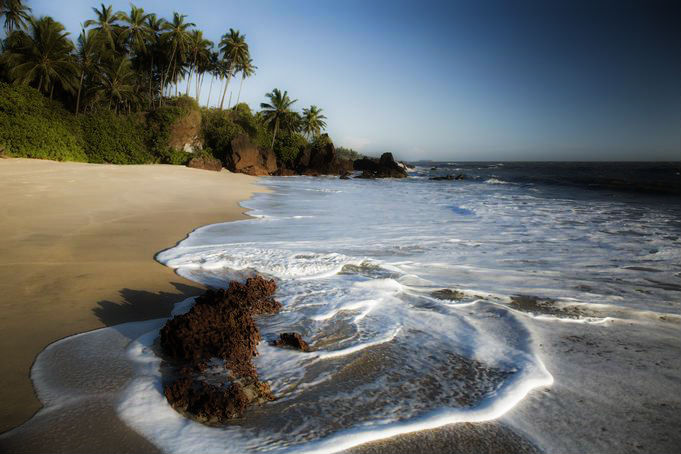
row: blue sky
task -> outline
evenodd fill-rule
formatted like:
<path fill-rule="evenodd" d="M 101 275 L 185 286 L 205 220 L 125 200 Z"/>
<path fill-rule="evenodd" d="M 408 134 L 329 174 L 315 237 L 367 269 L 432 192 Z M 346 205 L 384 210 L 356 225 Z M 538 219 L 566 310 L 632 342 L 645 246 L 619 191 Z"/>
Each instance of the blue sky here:
<path fill-rule="evenodd" d="M 134 3 L 167 18 L 178 10 L 215 42 L 231 27 L 245 33 L 258 73 L 245 81 L 241 98 L 255 109 L 273 87 L 288 91 L 299 109 L 314 104 L 323 108 L 328 118 L 328 131 L 336 143 L 374 154 L 389 150 L 401 159 L 476 160 L 681 160 L 681 8 L 679 2 L 658 0 L 640 1 L 545 2 L 541 1 L 477 1 L 461 2 L 297 1 L 140 0 Z M 91 0 L 29 0 L 35 15 L 49 14 L 64 24 L 74 37 L 97 4 Z M 129 10 L 129 1 L 111 1 L 116 10 Z M 202 92 L 204 101 L 209 88 L 207 79 Z M 239 80 L 233 80 L 230 89 L 238 90 Z M 218 100 L 213 86 L 213 103 Z"/>

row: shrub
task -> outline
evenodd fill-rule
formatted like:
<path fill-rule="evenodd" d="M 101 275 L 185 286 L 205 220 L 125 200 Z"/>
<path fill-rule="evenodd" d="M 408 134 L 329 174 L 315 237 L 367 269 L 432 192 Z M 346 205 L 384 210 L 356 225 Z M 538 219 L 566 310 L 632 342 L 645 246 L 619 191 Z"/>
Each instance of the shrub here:
<path fill-rule="evenodd" d="M 340 158 L 352 160 L 354 161 L 355 160 L 363 158 L 364 156 L 352 149 L 343 147 L 338 147 L 337 149 L 336 147 L 336 152 Z"/>
<path fill-rule="evenodd" d="M 85 149 L 89 162 L 98 163 L 129 164 L 140 164 L 156 162 L 156 158 L 147 147 L 147 129 L 143 117 L 139 115 L 117 115 L 110 111 L 104 110 L 83 115 L 79 117 Z"/>
<path fill-rule="evenodd" d="M 202 113 L 202 133 L 205 146 L 211 149 L 213 155 L 224 163 L 228 154 L 232 152 L 231 142 L 235 137 L 246 132 L 243 127 L 238 124 L 234 121 L 234 116 L 231 111 L 224 111 L 217 109 L 205 109 Z"/>
<path fill-rule="evenodd" d="M 274 146 L 274 150 L 279 160 L 284 163 L 289 167 L 294 163 L 298 155 L 308 144 L 307 139 L 299 133 L 294 132 L 292 133 L 279 133 L 276 138 Z"/>
<path fill-rule="evenodd" d="M 170 149 L 169 143 L 171 130 L 172 125 L 180 118 L 188 112 L 181 107 L 173 105 L 167 105 L 156 109 L 148 113 L 146 117 L 146 131 L 150 153 L 157 157 L 161 162 L 170 163 L 174 163 L 169 161 L 175 153 L 180 153 Z"/>
<path fill-rule="evenodd" d="M 49 100 L 33 88 L 22 85 L 10 85 L 0 82 L 0 146 L 4 147 L 8 156 L 58 160 L 88 161 L 84 152 L 78 124 L 74 117 L 57 103 Z"/>

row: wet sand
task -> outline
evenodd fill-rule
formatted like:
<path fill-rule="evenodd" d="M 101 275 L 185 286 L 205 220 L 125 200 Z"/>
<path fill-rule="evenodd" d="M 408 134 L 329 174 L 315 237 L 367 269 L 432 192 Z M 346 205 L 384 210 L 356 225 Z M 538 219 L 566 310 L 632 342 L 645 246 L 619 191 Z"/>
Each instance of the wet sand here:
<path fill-rule="evenodd" d="M 208 224 L 246 218 L 238 203 L 260 189 L 254 177 L 224 171 L 220 173 L 167 165 L 118 166 L 19 159 L 0 159 L 0 298 L 0 352 L 3 362 L 3 372 L 0 376 L 0 432 L 5 432 L 30 418 L 40 407 L 29 378 L 29 371 L 36 355 L 51 342 L 73 334 L 130 321 L 150 319 L 167 315 L 173 304 L 187 296 L 198 294 L 202 289 L 195 283 L 175 275 L 172 270 L 152 260 L 156 253 L 177 243 L 195 228 Z"/>

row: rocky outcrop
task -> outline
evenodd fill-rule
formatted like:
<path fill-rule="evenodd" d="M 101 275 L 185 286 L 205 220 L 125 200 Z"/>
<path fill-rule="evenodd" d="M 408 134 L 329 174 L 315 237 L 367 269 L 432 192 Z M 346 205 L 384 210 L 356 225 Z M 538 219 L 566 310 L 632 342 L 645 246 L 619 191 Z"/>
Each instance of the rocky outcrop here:
<path fill-rule="evenodd" d="M 233 281 L 226 290 L 208 290 L 196 300 L 191 310 L 168 321 L 160 331 L 160 345 L 166 358 L 178 365 L 179 371 L 173 381 L 164 385 L 164 393 L 169 403 L 179 411 L 203 421 L 224 422 L 228 419 L 241 416 L 248 405 L 273 399 L 267 384 L 259 382 L 252 358 L 257 354 L 256 347 L 261 338 L 253 317 L 259 315 L 277 313 L 282 306 L 273 298 L 276 287 L 275 281 L 258 277 L 247 279 L 245 284 Z M 228 385 L 217 385 L 202 378 L 209 365 L 213 366 L 216 360 L 221 362 L 228 374 L 229 381 Z"/>
<path fill-rule="evenodd" d="M 169 146 L 176 151 L 183 151 L 191 153 L 201 150 L 204 147 L 200 137 L 201 129 L 201 113 L 197 110 L 191 110 L 185 115 L 181 117 L 170 127 Z"/>
<path fill-rule="evenodd" d="M 428 179 L 437 181 L 450 180 L 462 180 L 466 179 L 464 174 L 459 174 L 455 176 L 453 175 L 447 175 L 443 176 L 431 177 Z"/>
<path fill-rule="evenodd" d="M 391 153 L 385 153 L 377 160 L 369 158 L 364 158 L 354 161 L 354 169 L 362 171 L 362 174 L 357 178 L 404 178 L 408 176 L 406 170 L 395 161 Z"/>
<path fill-rule="evenodd" d="M 287 333 L 281 333 L 279 337 L 273 344 L 274 346 L 283 347 L 287 347 L 306 352 L 310 352 L 310 347 L 300 334 L 293 332 Z"/>
<path fill-rule="evenodd" d="M 222 165 L 221 161 L 213 157 L 206 154 L 200 154 L 200 155 L 192 157 L 190 161 L 187 164 L 188 167 L 202 169 L 207 170 L 218 171 L 218 172 L 222 170 Z"/>
<path fill-rule="evenodd" d="M 255 176 L 273 175 L 277 169 L 277 163 L 276 156 L 273 151 L 259 148 L 250 141 L 248 135 L 242 134 L 233 139 L 231 142 L 232 151 L 226 156 L 226 166 L 230 171 L 235 172 L 243 173 Z"/>
<path fill-rule="evenodd" d="M 284 166 L 280 166 L 274 174 L 274 175 L 279 176 L 293 176 L 297 175 L 296 171 L 292 169 L 290 169 Z"/>
<path fill-rule="evenodd" d="M 300 152 L 297 158 L 295 167 L 297 172 L 302 175 L 316 176 L 321 175 L 340 175 L 343 169 L 347 168 L 347 163 L 341 161 L 336 153 L 334 145 L 326 134 L 323 134 L 314 144 L 307 146 L 304 150 Z"/>
<path fill-rule="evenodd" d="M 448 289 L 442 289 L 431 292 L 431 296 L 438 299 L 443 300 L 453 300 L 458 301 L 464 298 L 465 295 L 460 291 L 456 290 Z"/>

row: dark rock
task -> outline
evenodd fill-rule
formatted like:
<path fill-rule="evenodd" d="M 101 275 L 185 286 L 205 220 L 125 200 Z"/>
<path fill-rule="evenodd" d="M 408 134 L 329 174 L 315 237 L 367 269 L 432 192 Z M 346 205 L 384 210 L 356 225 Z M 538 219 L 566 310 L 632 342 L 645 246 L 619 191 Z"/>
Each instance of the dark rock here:
<path fill-rule="evenodd" d="M 350 173 L 348 172 L 344 172 L 340 175 L 340 179 L 346 180 L 350 179 Z"/>
<path fill-rule="evenodd" d="M 268 384 L 252 379 L 240 379 L 224 385 L 209 383 L 200 379 L 198 374 L 190 368 L 182 368 L 178 378 L 164 387 L 164 394 L 169 403 L 179 412 L 187 416 L 208 424 L 224 423 L 234 418 L 242 417 L 247 407 L 253 404 L 261 404 L 275 399 Z"/>
<path fill-rule="evenodd" d="M 324 134 L 313 143 L 300 152 L 296 160 L 296 170 L 299 174 L 311 176 L 328 175 L 340 175 L 342 170 L 348 165 L 346 163 L 342 163 L 337 154 L 333 144 L 326 134 Z"/>
<path fill-rule="evenodd" d="M 353 161 L 350 159 L 345 159 L 339 158 L 339 163 L 340 171 L 341 175 L 351 173 L 354 169 Z"/>
<path fill-rule="evenodd" d="M 430 170 L 432 170 L 430 171 L 437 170 L 437 167 L 434 166 L 433 168 L 432 166 Z"/>
<path fill-rule="evenodd" d="M 398 164 L 394 159 L 391 153 L 385 153 L 377 160 L 369 158 L 364 158 L 354 161 L 354 169 L 362 171 L 362 174 L 357 178 L 403 178 L 407 177 L 407 173 L 405 169 Z"/>
<path fill-rule="evenodd" d="M 445 289 L 440 289 L 442 290 L 433 291 L 430 295 L 435 298 L 443 300 L 455 300 L 457 301 L 463 299 L 465 295 L 461 292 L 457 290 Z"/>
<path fill-rule="evenodd" d="M 276 156 L 272 150 L 259 148 L 252 144 L 247 134 L 242 134 L 231 140 L 232 151 L 228 155 L 226 159 L 226 167 L 231 171 L 257 176 L 272 175 L 277 169 L 277 163 Z"/>
<path fill-rule="evenodd" d="M 285 167 L 284 167 L 280 166 L 277 170 L 274 175 L 279 176 L 293 176 L 298 174 L 293 170 Z"/>
<path fill-rule="evenodd" d="M 377 172 L 379 168 L 377 159 L 365 157 L 360 159 L 353 161 L 353 170 L 360 171 Z"/>
<path fill-rule="evenodd" d="M 222 170 L 222 165 L 221 161 L 213 157 L 204 154 L 197 156 L 193 157 L 187 164 L 188 167 L 202 169 L 207 170 L 218 171 L 218 172 Z"/>
<path fill-rule="evenodd" d="M 310 347 L 300 334 L 293 332 L 287 333 L 281 333 L 278 339 L 272 344 L 279 347 L 289 347 L 306 352 L 310 352 Z"/>
<path fill-rule="evenodd" d="M 462 180 L 466 179 L 464 174 L 459 174 L 455 176 L 454 175 L 450 175 L 434 177 L 431 177 L 428 179 L 433 180 L 439 181 L 446 180 Z"/>
<path fill-rule="evenodd" d="M 189 311 L 166 322 L 160 333 L 160 345 L 166 358 L 183 365 L 177 379 L 165 385 L 164 392 L 170 404 L 180 412 L 186 412 L 201 420 L 220 422 L 240 415 L 250 403 L 273 399 L 267 385 L 258 381 L 252 359 L 257 353 L 256 347 L 261 338 L 253 317 L 257 315 L 273 314 L 279 311 L 281 306 L 273 297 L 276 287 L 275 282 L 258 276 L 247 280 L 245 284 L 233 281 L 227 289 L 210 289 L 196 299 L 194 306 Z M 228 385 L 215 385 L 200 379 L 199 373 L 207 368 L 208 361 L 222 360 L 231 380 Z"/>

